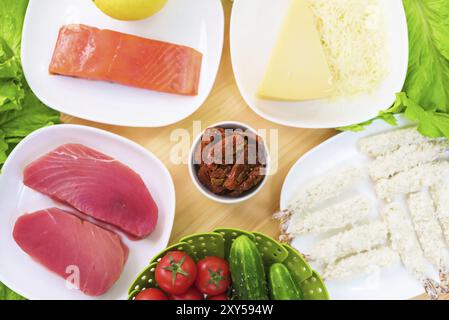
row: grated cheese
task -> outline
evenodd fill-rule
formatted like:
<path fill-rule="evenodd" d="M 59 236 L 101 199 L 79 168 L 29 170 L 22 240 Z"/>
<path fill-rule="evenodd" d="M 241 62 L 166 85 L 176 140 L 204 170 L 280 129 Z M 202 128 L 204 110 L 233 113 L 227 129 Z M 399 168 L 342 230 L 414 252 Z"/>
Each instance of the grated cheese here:
<path fill-rule="evenodd" d="M 317 19 L 317 26 L 321 36 L 323 45 L 332 74 L 336 90 L 336 96 L 347 96 L 365 92 L 372 92 L 386 76 L 388 68 L 388 55 L 383 16 L 379 0 L 308 0 L 311 7 Z"/>

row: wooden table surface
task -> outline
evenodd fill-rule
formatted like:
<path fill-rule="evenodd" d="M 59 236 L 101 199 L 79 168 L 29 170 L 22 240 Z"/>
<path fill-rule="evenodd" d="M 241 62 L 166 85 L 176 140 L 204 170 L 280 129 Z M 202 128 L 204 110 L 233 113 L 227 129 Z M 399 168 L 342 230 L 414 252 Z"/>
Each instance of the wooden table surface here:
<path fill-rule="evenodd" d="M 222 60 L 213 90 L 207 100 L 193 115 L 182 121 L 173 125 L 161 128 L 137 128 L 110 126 L 87 121 L 64 115 L 61 120 L 66 123 L 83 124 L 107 130 L 135 141 L 155 154 L 167 167 L 171 174 L 174 181 L 176 192 L 176 214 L 170 242 L 174 242 L 186 235 L 198 232 L 207 232 L 218 227 L 232 227 L 263 232 L 274 237 L 279 236 L 278 223 L 271 220 L 272 213 L 279 209 L 280 194 L 283 182 L 292 165 L 306 152 L 337 133 L 335 130 L 316 130 L 291 128 L 277 125 L 261 118 L 248 107 L 240 94 L 235 81 L 231 64 L 229 40 L 229 26 L 231 7 L 231 1 L 223 0 L 226 20 L 225 39 Z M 188 129 L 192 138 L 193 121 L 201 121 L 202 128 L 221 121 L 238 121 L 243 122 L 256 129 L 278 129 L 278 144 L 279 160 L 277 174 L 270 176 L 266 185 L 256 196 L 241 204 L 231 205 L 218 204 L 202 195 L 196 188 L 190 178 L 187 165 L 182 165 L 173 164 L 170 160 L 170 152 L 175 144 L 170 138 L 171 133 L 177 129 Z"/>

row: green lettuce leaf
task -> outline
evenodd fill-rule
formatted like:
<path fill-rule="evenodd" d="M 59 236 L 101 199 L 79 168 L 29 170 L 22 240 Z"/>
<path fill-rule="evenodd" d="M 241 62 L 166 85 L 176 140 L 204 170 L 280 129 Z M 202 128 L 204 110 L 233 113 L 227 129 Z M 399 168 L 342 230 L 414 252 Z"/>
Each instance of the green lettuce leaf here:
<path fill-rule="evenodd" d="M 449 115 L 446 113 L 438 111 L 435 109 L 431 110 L 427 110 L 422 107 L 414 101 L 408 98 L 404 92 L 401 96 L 401 101 L 405 109 L 405 117 L 410 120 L 418 123 L 418 131 L 425 135 L 433 138 L 442 137 L 449 137 Z"/>
<path fill-rule="evenodd" d="M 397 120 L 394 115 L 394 113 L 389 112 L 381 111 L 377 117 L 375 118 L 362 123 L 352 125 L 344 127 L 337 128 L 338 130 L 345 131 L 360 132 L 364 130 L 375 121 L 379 120 L 383 120 L 384 121 L 392 126 L 397 126 Z"/>
<path fill-rule="evenodd" d="M 16 57 L 12 57 L 4 60 L 0 58 L 0 79 L 3 80 L 14 79 L 18 79 L 21 75 L 21 71 L 20 62 L 18 58 Z M 0 48 L 1 50 L 1 45 Z"/>
<path fill-rule="evenodd" d="M 22 107 L 22 103 L 25 95 L 24 86 L 24 82 L 19 59 L 12 55 L 12 51 L 7 46 L 6 41 L 0 39 L 0 112 L 3 112 L 11 110 L 20 110 Z"/>
<path fill-rule="evenodd" d="M 26 136 L 30 133 L 40 128 L 58 123 L 60 114 L 50 109 L 40 102 L 30 89 L 26 89 L 23 104 L 25 107 L 21 110 L 15 110 L 8 112 L 0 113 L 0 129 L 3 133 L 5 137 L 5 141 L 8 143 L 16 143 Z"/>
<path fill-rule="evenodd" d="M 409 31 L 409 43 L 410 48 L 408 73 L 404 88 L 407 96 L 418 104 L 427 109 L 436 109 L 443 112 L 449 112 L 449 4 L 447 0 L 403 0 L 404 6 L 406 13 Z"/>
<path fill-rule="evenodd" d="M 9 147 L 8 142 L 7 144 L 5 134 L 2 132 L 0 132 L 0 163 L 4 163 L 6 160 Z"/>
<path fill-rule="evenodd" d="M 28 0 L 2 0 L 0 3 L 0 35 L 0 167 L 5 161 L 7 156 L 14 147 L 19 142 L 30 133 L 40 128 L 57 123 L 59 123 L 59 113 L 47 107 L 38 100 L 29 87 L 23 74 L 20 61 L 20 47 L 23 22 L 26 10 L 28 4 Z"/>
<path fill-rule="evenodd" d="M 25 92 L 23 89 L 22 84 L 14 81 L 7 81 L 0 84 L 0 112 L 12 110 L 18 110 L 22 109 L 23 100 L 25 96 Z"/>
<path fill-rule="evenodd" d="M 14 56 L 20 57 L 20 50 L 21 38 L 23 23 L 24 18 L 28 4 L 28 0 L 0 0 L 0 36 L 6 43 L 9 48 L 12 52 Z"/>
<path fill-rule="evenodd" d="M 0 300 L 26 300 L 25 298 L 19 295 L 8 288 L 0 282 Z"/>

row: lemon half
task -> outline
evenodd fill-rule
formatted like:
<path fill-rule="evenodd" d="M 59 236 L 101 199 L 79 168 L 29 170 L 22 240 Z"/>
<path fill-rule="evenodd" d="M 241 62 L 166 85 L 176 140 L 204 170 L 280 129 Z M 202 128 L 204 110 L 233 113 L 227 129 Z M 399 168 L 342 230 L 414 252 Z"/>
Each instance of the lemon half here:
<path fill-rule="evenodd" d="M 159 11 L 164 7 L 168 0 L 93 0 L 96 6 L 106 14 L 111 17 L 115 19 L 122 20 L 141 20 L 149 17 L 153 15 Z"/>

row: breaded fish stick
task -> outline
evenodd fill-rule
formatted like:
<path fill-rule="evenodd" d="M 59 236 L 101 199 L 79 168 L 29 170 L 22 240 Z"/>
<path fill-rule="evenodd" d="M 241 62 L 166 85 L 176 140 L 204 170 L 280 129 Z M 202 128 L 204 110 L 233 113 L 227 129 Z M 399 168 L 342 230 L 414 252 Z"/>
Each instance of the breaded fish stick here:
<path fill-rule="evenodd" d="M 421 192 L 409 195 L 408 203 L 414 227 L 425 256 L 439 269 L 440 276 L 440 280 L 446 291 L 449 286 L 449 255 L 442 229 L 437 219 L 434 204 L 428 192 Z"/>
<path fill-rule="evenodd" d="M 416 127 L 409 127 L 376 135 L 363 138 L 359 141 L 359 147 L 361 152 L 371 157 L 377 157 L 398 149 L 399 147 L 404 145 L 419 144 L 423 143 L 430 140 L 429 138 L 425 137 L 418 132 Z"/>
<path fill-rule="evenodd" d="M 416 144 L 400 146 L 398 149 L 390 153 L 380 156 L 369 165 L 369 169 L 370 177 L 374 180 L 379 180 L 383 178 L 389 178 L 395 175 L 395 174 L 409 170 L 421 164 L 435 161 L 443 156 L 449 145 L 448 140 L 442 140 L 440 141 L 431 141 L 420 144 Z"/>
<path fill-rule="evenodd" d="M 436 209 L 436 213 L 446 239 L 446 241 L 449 245 L 449 189 L 447 183 L 440 183 L 442 184 L 435 185 L 430 188 L 432 198 L 435 204 Z"/>
<path fill-rule="evenodd" d="M 339 233 L 331 237 L 321 241 L 313 247 L 308 258 L 312 260 L 327 264 L 332 263 L 337 260 L 353 254 L 356 254 L 373 249 L 386 244 L 388 240 L 388 229 L 382 221 L 375 221 L 367 224 L 361 225 L 344 232 Z"/>
<path fill-rule="evenodd" d="M 371 202 L 366 198 L 362 196 L 356 196 L 347 200 L 314 212 L 307 214 L 296 213 L 291 218 L 286 229 L 286 233 L 290 235 L 295 235 L 313 233 L 320 233 L 349 226 L 351 226 L 360 221 L 368 218 L 373 209 Z"/>
<path fill-rule="evenodd" d="M 382 179 L 377 182 L 375 186 L 376 192 L 379 197 L 385 200 L 389 201 L 393 200 L 395 196 L 412 193 L 420 191 L 424 187 L 428 187 L 432 185 L 439 184 L 446 180 L 449 176 L 449 162 L 445 161 L 435 161 L 437 162 L 428 163 L 420 165 L 408 171 L 402 172 L 389 179 Z"/>
<path fill-rule="evenodd" d="M 300 188 L 295 196 L 289 204 L 287 209 L 274 215 L 274 218 L 280 220 L 285 219 L 295 213 L 302 213 L 308 211 L 320 203 L 338 196 L 343 193 L 345 189 L 354 184 L 363 177 L 363 169 L 356 167 L 351 167 L 336 171 L 332 171 L 306 186 Z"/>
<path fill-rule="evenodd" d="M 393 249 L 397 251 L 405 267 L 416 279 L 420 281 L 430 298 L 434 299 L 438 298 L 439 284 L 432 280 L 428 272 L 424 255 L 417 238 L 410 218 L 408 215 L 399 203 L 390 203 L 385 209 L 383 213 L 384 218 L 389 230 Z"/>
<path fill-rule="evenodd" d="M 378 249 L 373 250 L 362 253 L 340 260 L 334 264 L 329 265 L 325 270 L 323 276 L 324 280 L 340 279 L 352 276 L 356 276 L 365 275 L 374 272 L 376 272 L 380 269 L 391 266 L 399 261 L 399 256 L 395 251 L 388 247 L 383 247 Z"/>

